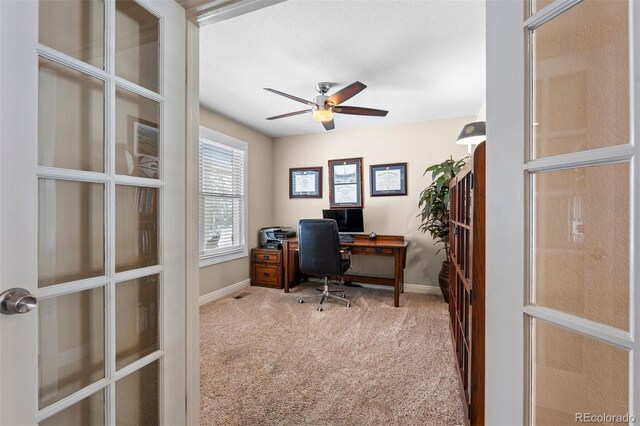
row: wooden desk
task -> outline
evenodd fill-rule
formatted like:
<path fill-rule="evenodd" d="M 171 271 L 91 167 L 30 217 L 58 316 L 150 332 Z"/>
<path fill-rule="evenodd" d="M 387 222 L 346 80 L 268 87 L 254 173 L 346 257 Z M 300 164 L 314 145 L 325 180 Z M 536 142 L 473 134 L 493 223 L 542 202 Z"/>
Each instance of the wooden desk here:
<path fill-rule="evenodd" d="M 406 266 L 406 254 L 409 243 L 401 236 L 391 236 L 379 235 L 376 240 L 371 240 L 365 235 L 356 235 L 354 242 L 342 242 L 341 246 L 348 247 L 353 255 L 387 256 L 395 258 L 394 278 L 386 278 L 367 276 L 347 274 L 353 281 L 358 282 L 390 286 L 394 286 L 394 306 L 399 307 L 399 293 L 403 292 L 404 280 L 404 270 Z M 282 240 L 283 248 L 284 292 L 288 294 L 290 285 L 299 282 L 302 276 L 299 271 L 298 246 L 297 239 Z"/>

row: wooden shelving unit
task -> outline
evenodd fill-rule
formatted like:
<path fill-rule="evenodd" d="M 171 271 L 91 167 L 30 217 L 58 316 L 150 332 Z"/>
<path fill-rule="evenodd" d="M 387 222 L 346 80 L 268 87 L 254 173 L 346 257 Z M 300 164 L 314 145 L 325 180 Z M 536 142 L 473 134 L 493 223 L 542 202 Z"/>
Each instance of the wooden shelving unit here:
<path fill-rule="evenodd" d="M 484 339 L 485 229 L 485 142 L 476 147 L 472 157 L 467 164 L 450 183 L 450 289 L 449 308 L 452 338 L 455 349 L 461 390 L 465 403 L 467 422 L 472 425 L 484 425 Z"/>

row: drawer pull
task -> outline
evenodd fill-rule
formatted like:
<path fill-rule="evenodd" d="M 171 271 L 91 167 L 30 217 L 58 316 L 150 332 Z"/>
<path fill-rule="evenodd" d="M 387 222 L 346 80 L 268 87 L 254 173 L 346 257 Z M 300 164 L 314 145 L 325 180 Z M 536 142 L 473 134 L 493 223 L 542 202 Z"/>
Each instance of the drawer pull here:
<path fill-rule="evenodd" d="M 268 260 L 270 257 L 269 255 L 264 255 L 263 258 L 264 259 Z"/>
<path fill-rule="evenodd" d="M 264 271 L 263 276 L 268 277 L 270 274 L 266 272 L 265 273 Z"/>

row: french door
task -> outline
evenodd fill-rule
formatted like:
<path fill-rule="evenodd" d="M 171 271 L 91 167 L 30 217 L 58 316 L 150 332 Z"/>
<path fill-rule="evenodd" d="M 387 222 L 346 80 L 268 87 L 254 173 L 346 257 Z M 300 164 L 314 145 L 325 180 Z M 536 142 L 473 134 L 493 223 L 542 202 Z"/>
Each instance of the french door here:
<path fill-rule="evenodd" d="M 0 425 L 90 425 L 179 424 L 185 421 L 184 263 L 185 41 L 185 11 L 172 1 L 96 0 L 0 1 L 0 293 L 0 342 Z"/>
<path fill-rule="evenodd" d="M 507 2 L 489 0 L 487 11 L 487 306 L 486 423 L 556 425 L 581 423 L 632 423 L 640 421 L 640 127 L 640 4 L 634 0 L 534 0 Z"/>

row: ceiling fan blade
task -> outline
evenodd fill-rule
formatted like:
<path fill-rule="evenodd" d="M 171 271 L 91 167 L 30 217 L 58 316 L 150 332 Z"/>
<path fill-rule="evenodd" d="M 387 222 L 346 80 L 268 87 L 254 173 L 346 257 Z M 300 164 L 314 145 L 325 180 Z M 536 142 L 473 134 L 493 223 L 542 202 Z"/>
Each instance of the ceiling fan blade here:
<path fill-rule="evenodd" d="M 279 95 L 293 100 L 299 102 L 312 106 L 317 106 L 314 102 L 303 99 L 277 90 L 269 88 L 264 88 L 264 90 L 274 93 Z"/>
<path fill-rule="evenodd" d="M 345 101 L 351 98 L 366 88 L 367 86 L 360 82 L 357 81 L 337 92 L 329 97 L 324 103 L 330 103 L 335 106 L 340 104 Z"/>
<path fill-rule="evenodd" d="M 304 110 L 288 113 L 285 114 L 269 117 L 265 119 L 269 120 L 273 120 L 288 117 L 302 114 L 307 113 L 312 111 L 312 109 L 306 109 L 308 110 Z"/>
<path fill-rule="evenodd" d="M 360 107 L 348 106 L 333 107 L 333 112 L 336 113 L 356 115 L 377 116 L 386 116 L 389 111 L 376 109 Z"/>
<path fill-rule="evenodd" d="M 334 121 L 333 119 L 329 121 L 323 121 L 321 122 L 326 130 L 328 131 L 334 129 L 335 127 Z"/>

